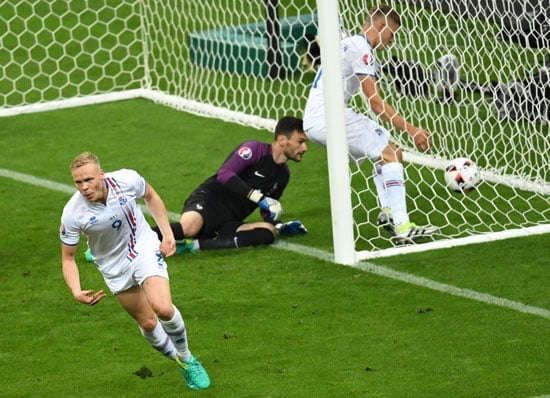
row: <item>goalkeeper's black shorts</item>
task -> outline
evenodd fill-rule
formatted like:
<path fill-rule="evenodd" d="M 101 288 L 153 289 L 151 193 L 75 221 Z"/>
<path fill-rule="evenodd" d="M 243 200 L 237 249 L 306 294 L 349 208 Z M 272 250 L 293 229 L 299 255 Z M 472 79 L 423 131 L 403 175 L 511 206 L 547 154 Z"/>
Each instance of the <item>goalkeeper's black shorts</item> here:
<path fill-rule="evenodd" d="M 241 218 L 235 215 L 231 208 L 224 206 L 228 203 L 215 197 L 207 190 L 199 188 L 192 192 L 185 202 L 183 207 L 182 212 L 195 211 L 201 214 L 203 218 L 203 226 L 195 238 L 202 239 L 209 239 L 224 235 L 233 235 L 239 226 L 243 224 L 245 219 L 249 214 Z"/>

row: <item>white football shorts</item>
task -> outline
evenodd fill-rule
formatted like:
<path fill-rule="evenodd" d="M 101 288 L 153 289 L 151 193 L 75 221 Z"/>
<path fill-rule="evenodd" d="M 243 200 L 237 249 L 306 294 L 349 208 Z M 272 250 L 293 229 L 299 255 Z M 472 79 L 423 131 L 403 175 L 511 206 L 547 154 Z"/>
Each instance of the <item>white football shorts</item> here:
<path fill-rule="evenodd" d="M 384 128 L 366 116 L 355 112 L 349 108 L 345 110 L 346 132 L 350 157 L 361 164 L 367 158 L 374 162 L 379 159 L 383 150 L 389 143 L 391 138 L 389 132 Z M 322 125 L 314 126 L 308 129 L 306 133 L 310 140 L 326 147 L 326 130 L 324 122 Z"/>
<path fill-rule="evenodd" d="M 149 250 L 145 248 L 141 248 L 140 252 L 136 258 L 127 264 L 119 274 L 110 276 L 103 275 L 104 280 L 111 292 L 115 295 L 131 288 L 137 285 L 141 286 L 148 277 L 153 276 L 158 276 L 169 280 L 167 265 L 159 250 Z"/>

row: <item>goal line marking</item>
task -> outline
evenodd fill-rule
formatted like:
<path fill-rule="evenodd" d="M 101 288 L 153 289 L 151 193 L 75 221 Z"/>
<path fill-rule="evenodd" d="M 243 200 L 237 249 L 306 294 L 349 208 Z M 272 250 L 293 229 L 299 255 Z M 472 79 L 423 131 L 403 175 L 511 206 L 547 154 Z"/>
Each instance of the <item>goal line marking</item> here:
<path fill-rule="evenodd" d="M 404 272 L 398 271 L 388 267 L 378 265 L 365 261 L 361 261 L 356 264 L 348 266 L 380 276 L 448 294 L 492 305 L 514 310 L 522 313 L 534 315 L 550 319 L 550 311 L 543 308 L 531 306 L 518 302 L 468 289 L 461 288 Z M 0 168 L 0 176 L 6 177 L 16 181 L 26 183 L 43 188 L 70 194 L 75 193 L 75 188 L 69 185 L 59 183 L 49 180 L 5 169 Z M 273 246 L 276 248 L 290 251 L 307 256 L 334 263 L 334 258 L 333 254 L 327 251 L 279 240 Z M 168 212 L 169 219 L 178 220 L 180 216 L 178 213 Z M 148 213 L 147 208 L 142 204 L 144 211 Z"/>

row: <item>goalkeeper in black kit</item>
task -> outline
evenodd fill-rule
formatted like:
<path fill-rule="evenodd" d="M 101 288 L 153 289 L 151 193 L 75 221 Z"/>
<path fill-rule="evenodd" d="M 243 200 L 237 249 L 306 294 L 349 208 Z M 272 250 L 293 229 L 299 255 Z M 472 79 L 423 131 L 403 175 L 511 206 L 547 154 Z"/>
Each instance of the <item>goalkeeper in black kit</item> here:
<path fill-rule="evenodd" d="M 283 208 L 279 201 L 289 181 L 290 171 L 287 163 L 289 159 L 299 163 L 306 151 L 308 139 L 303 130 L 303 120 L 287 116 L 279 120 L 275 129 L 273 142 L 267 143 L 253 140 L 244 142 L 232 151 L 216 173 L 196 188 L 185 201 L 179 222 L 170 224 L 176 240 L 177 253 L 210 249 L 235 248 L 274 243 L 277 234 L 294 235 L 308 232 L 299 220 L 282 223 Z M 264 221 L 252 222 L 244 221 L 258 207 Z M 162 241 L 162 236 L 157 226 L 154 229 Z"/>

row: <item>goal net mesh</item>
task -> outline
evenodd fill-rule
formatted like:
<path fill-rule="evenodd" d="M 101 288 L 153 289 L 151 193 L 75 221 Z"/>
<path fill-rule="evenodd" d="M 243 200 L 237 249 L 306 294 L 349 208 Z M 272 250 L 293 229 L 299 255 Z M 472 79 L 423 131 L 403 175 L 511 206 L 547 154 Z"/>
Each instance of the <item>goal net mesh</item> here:
<path fill-rule="evenodd" d="M 436 241 L 550 224 L 549 41 L 547 0 L 461 2 L 453 0 L 422 6 L 417 2 L 388 1 L 399 13 L 403 22 L 392 46 L 376 55 L 382 72 L 379 81 L 383 97 L 408 120 L 431 131 L 434 145 L 427 155 L 419 153 L 408 136 L 387 126 L 395 142 L 405 151 L 407 204 L 412 222 L 438 225 L 442 230 Z M 98 98 L 115 93 L 134 93 L 186 111 L 271 130 L 278 118 L 286 114 L 301 116 L 320 59 L 318 55 L 318 24 L 315 0 L 280 0 L 268 7 L 266 1 L 190 0 L 153 1 L 105 0 L 94 2 L 83 0 L 58 1 L 7 0 L 0 3 L 1 115 L 9 115 L 60 101 L 70 106 L 79 98 Z M 377 224 L 378 206 L 370 161 L 358 166 L 350 162 L 356 252 L 378 253 L 394 246 Z M 469 156 L 481 169 L 482 180 L 477 189 L 466 194 L 449 191 L 444 182 L 444 168 L 450 159 Z M 375 3 L 352 0 L 339 2 L 342 35 L 359 32 L 367 11 Z M 358 94 L 352 106 L 368 114 L 364 99 Z M 447 73 L 450 64 L 458 72 L 455 79 Z"/>

